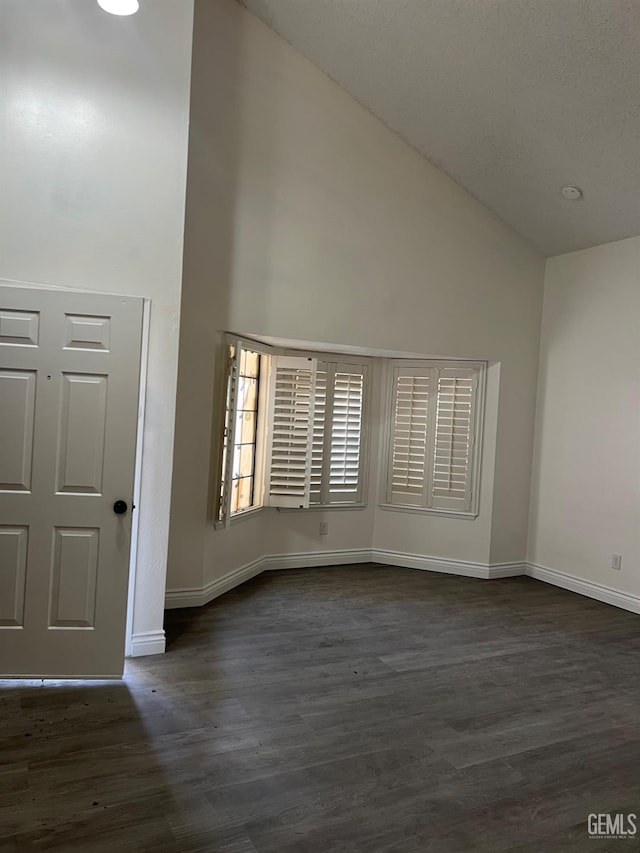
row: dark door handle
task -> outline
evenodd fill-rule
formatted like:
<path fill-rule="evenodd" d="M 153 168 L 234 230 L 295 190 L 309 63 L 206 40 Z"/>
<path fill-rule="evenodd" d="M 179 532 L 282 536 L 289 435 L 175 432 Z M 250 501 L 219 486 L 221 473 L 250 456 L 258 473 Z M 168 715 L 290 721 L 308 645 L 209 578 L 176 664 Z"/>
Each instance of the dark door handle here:
<path fill-rule="evenodd" d="M 116 500 L 113 506 L 114 513 L 119 515 L 123 514 L 127 512 L 128 506 L 126 502 L 122 500 Z"/>

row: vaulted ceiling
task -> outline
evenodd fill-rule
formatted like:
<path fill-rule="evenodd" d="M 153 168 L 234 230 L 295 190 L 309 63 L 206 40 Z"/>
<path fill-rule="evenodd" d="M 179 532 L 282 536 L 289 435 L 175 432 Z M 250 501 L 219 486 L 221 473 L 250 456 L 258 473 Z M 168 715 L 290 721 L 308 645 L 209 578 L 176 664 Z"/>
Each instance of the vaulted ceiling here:
<path fill-rule="evenodd" d="M 243 4 L 472 195 L 479 199 L 547 256 L 640 234 L 640 0 L 242 0 Z M 582 201 L 567 201 L 560 192 L 564 184 L 577 184 L 585 191 Z"/>

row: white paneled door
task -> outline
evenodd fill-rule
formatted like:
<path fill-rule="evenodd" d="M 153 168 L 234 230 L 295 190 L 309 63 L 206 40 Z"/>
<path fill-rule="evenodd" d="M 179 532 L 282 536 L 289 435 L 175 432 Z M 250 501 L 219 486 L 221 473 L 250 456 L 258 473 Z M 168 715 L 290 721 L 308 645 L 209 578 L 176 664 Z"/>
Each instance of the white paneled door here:
<path fill-rule="evenodd" d="M 0 286 L 0 676 L 67 677 L 119 677 L 123 670 L 134 471 L 138 407 L 143 300 L 130 297 Z"/>

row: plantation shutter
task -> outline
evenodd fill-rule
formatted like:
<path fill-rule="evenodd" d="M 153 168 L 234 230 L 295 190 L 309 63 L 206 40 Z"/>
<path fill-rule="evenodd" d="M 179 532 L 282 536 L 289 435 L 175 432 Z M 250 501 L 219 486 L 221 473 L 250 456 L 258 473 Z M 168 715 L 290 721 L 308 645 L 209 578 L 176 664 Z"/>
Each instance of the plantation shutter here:
<path fill-rule="evenodd" d="M 270 506 L 304 508 L 309 507 L 312 455 L 312 447 L 316 382 L 316 360 L 311 358 L 282 356 L 273 356 L 271 360 L 267 456 L 266 465 L 265 504 Z"/>
<path fill-rule="evenodd" d="M 318 361 L 313 430 L 310 503 L 318 504 L 356 503 L 361 499 L 362 481 L 361 471 L 363 414 L 366 366 L 347 363 Z"/>
<path fill-rule="evenodd" d="M 334 372 L 329 469 L 329 486 L 330 500 L 337 501 L 357 500 L 360 490 L 360 482 L 364 380 L 363 370 L 347 365 L 336 364 Z"/>
<path fill-rule="evenodd" d="M 393 375 L 392 421 L 391 426 L 387 499 L 389 503 L 410 506 L 425 506 L 431 449 L 429 439 L 432 402 L 435 395 L 436 371 L 429 368 L 404 366 L 394 368 Z"/>
<path fill-rule="evenodd" d="M 472 491 L 472 468 L 475 422 L 475 411 L 477 391 L 477 371 L 473 369 L 453 368 L 439 368 L 431 491 L 431 507 L 464 511 L 470 510 Z"/>
<path fill-rule="evenodd" d="M 325 440 L 326 432 L 325 428 L 327 409 L 328 379 L 328 366 L 326 362 L 318 361 L 317 368 L 315 401 L 313 425 L 311 465 L 310 503 L 319 503 L 324 501 L 323 486 L 323 477 L 325 453 Z"/>

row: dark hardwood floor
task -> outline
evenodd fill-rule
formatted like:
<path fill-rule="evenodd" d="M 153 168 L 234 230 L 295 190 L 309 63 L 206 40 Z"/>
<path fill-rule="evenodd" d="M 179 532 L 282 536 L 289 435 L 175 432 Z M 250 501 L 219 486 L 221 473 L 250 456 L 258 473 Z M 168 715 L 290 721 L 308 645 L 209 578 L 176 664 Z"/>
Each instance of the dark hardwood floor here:
<path fill-rule="evenodd" d="M 2 683 L 0 693 L 0 851 L 209 851 L 213 853 L 438 853 L 640 850 L 640 839 L 594 840 L 587 835 L 588 813 L 640 813 L 640 617 L 526 578 L 485 581 L 372 565 L 268 573 L 200 609 L 167 612 L 168 655 L 129 661 L 124 683 Z"/>

